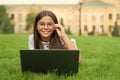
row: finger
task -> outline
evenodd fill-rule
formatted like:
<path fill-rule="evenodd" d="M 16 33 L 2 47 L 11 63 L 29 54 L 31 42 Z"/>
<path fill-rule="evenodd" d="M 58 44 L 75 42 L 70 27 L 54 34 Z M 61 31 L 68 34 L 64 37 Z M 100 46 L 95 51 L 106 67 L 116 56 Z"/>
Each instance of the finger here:
<path fill-rule="evenodd" d="M 59 24 L 55 24 L 55 26 L 59 26 Z"/>
<path fill-rule="evenodd" d="M 64 29 L 62 25 L 56 24 L 55 27 L 57 27 L 61 29 Z"/>
<path fill-rule="evenodd" d="M 57 26 L 56 29 L 61 30 L 61 28 Z"/>
<path fill-rule="evenodd" d="M 56 27 L 60 27 L 61 29 L 62 26 L 58 24 L 55 24 Z"/>
<path fill-rule="evenodd" d="M 61 29 L 59 26 L 55 26 L 55 30 L 56 29 L 62 30 Z"/>
<path fill-rule="evenodd" d="M 64 27 L 58 24 L 55 24 L 56 29 L 58 29 L 64 33 L 65 33 L 64 28 Z"/>

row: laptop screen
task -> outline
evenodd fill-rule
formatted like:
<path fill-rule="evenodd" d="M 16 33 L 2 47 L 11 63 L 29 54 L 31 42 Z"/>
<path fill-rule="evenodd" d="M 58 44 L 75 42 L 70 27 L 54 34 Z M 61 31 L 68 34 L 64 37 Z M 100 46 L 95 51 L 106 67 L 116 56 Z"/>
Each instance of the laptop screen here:
<path fill-rule="evenodd" d="M 79 54 L 79 50 L 20 50 L 20 54 L 21 64 L 22 71 L 29 71 L 36 72 L 45 73 L 49 72 L 53 70 L 56 70 L 58 74 L 59 73 L 77 73 L 78 71 L 78 62 Z"/>

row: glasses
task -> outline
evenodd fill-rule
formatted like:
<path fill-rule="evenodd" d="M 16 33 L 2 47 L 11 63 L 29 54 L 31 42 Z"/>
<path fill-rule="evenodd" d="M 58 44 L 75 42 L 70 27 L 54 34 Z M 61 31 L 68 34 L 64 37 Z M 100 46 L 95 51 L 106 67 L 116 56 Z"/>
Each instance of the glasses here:
<path fill-rule="evenodd" d="M 38 24 L 41 28 L 45 28 L 47 26 L 49 28 L 53 27 L 54 25 L 54 23 L 47 23 L 49 24 L 42 23 L 38 23 Z"/>

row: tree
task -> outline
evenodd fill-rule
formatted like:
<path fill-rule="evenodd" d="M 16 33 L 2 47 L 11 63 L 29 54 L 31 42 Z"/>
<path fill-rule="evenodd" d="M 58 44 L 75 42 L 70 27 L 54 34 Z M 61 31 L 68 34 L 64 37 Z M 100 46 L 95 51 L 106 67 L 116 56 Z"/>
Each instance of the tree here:
<path fill-rule="evenodd" d="M 60 24 L 64 27 L 64 22 L 62 17 L 60 20 Z"/>
<path fill-rule="evenodd" d="M 24 28 L 28 31 L 33 27 L 35 18 L 36 16 L 36 14 L 32 12 L 30 12 L 27 16 L 26 23 L 27 21 L 26 28 Z"/>
<path fill-rule="evenodd" d="M 119 27 L 117 23 L 118 22 L 115 22 L 112 34 L 114 36 L 120 36 L 119 31 Z"/>
<path fill-rule="evenodd" d="M 1 5 L 0 6 L 0 26 L 3 20 L 6 16 L 7 14 L 5 6 Z"/>
<path fill-rule="evenodd" d="M 0 32 L 3 33 L 13 33 L 13 24 L 11 22 L 9 17 L 8 16 L 5 6 L 1 5 L 0 6 Z"/>
<path fill-rule="evenodd" d="M 68 34 L 73 34 L 71 33 L 70 24 L 67 29 L 64 31 Z"/>
<path fill-rule="evenodd" d="M 7 15 L 6 9 L 5 6 L 1 5 L 0 6 L 0 32 L 2 32 L 1 25 L 3 21 Z"/>
<path fill-rule="evenodd" d="M 3 21 L 1 25 L 2 33 L 13 33 L 14 32 L 13 29 L 14 25 L 12 24 L 11 23 L 9 18 L 7 16 Z"/>

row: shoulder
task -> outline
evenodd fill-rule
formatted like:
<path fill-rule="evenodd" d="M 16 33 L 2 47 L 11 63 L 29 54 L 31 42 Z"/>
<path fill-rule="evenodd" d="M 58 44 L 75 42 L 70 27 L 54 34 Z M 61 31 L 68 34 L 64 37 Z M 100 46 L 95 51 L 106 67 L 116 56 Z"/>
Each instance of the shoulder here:
<path fill-rule="evenodd" d="M 76 41 L 73 37 L 72 39 L 70 39 L 72 43 L 75 43 L 76 45 Z"/>
<path fill-rule="evenodd" d="M 28 48 L 30 49 L 34 49 L 34 35 L 32 33 L 30 36 L 29 34 L 28 41 Z"/>
<path fill-rule="evenodd" d="M 78 48 L 76 42 L 77 41 L 73 38 L 71 39 L 70 39 L 73 44 L 74 45 L 77 50 Z"/>
<path fill-rule="evenodd" d="M 33 43 L 34 41 L 34 35 L 33 34 L 29 35 L 28 40 L 28 41 Z"/>
<path fill-rule="evenodd" d="M 34 38 L 34 35 L 32 34 L 30 35 L 29 35 L 28 39 L 30 40 Z"/>

